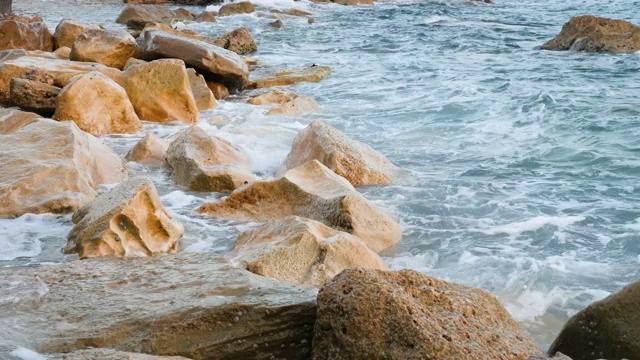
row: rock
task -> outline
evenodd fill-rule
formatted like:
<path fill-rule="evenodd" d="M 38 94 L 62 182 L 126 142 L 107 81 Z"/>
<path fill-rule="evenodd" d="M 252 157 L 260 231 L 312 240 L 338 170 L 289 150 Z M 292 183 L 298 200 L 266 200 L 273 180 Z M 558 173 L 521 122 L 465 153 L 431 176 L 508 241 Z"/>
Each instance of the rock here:
<path fill-rule="evenodd" d="M 70 120 L 75 122 L 80 129 L 94 135 L 100 135 L 122 133 L 134 133 L 140 131 L 143 127 L 125 90 L 119 85 L 108 77 L 98 72 L 92 72 L 75 76 L 70 83 L 64 87 L 57 98 L 54 119 L 62 121 Z"/>
<path fill-rule="evenodd" d="M 152 28 L 147 28 L 141 36 L 143 40 L 142 48 L 144 52 L 156 58 L 180 58 L 188 65 L 194 68 L 208 80 L 221 83 L 233 91 L 245 88 L 248 81 L 248 68 L 237 54 L 206 42 L 181 36 Z"/>
<path fill-rule="evenodd" d="M 280 29 L 284 27 L 283 22 L 280 20 L 276 20 L 268 24 L 269 26 Z"/>
<path fill-rule="evenodd" d="M 275 9 L 270 11 L 273 13 L 280 14 L 284 14 L 292 16 L 297 16 L 301 17 L 314 15 L 311 13 L 303 10 L 297 9 L 290 9 L 286 11 L 283 11 Z"/>
<path fill-rule="evenodd" d="M 386 157 L 366 144 L 350 139 L 342 133 L 318 120 L 313 122 L 296 136 L 293 142 L 292 148 L 285 161 L 284 166 L 286 170 L 295 168 L 313 159 L 320 161 L 326 166 L 337 174 L 346 178 L 353 186 L 381 184 L 386 184 L 393 181 L 398 170 Z"/>
<path fill-rule="evenodd" d="M 216 22 L 216 13 L 208 11 L 204 11 L 195 17 L 195 21 L 200 23 L 203 22 Z"/>
<path fill-rule="evenodd" d="M 54 53 L 65 58 L 65 59 L 69 59 L 71 52 L 71 48 L 64 46 L 65 47 L 60 47 L 54 51 Z"/>
<path fill-rule="evenodd" d="M 412 270 L 393 272 L 356 268 L 345 270 L 324 286 L 318 294 L 318 309 L 313 341 L 313 359 L 369 359 L 380 358 L 383 353 L 385 359 L 436 359 L 440 360 L 475 359 L 512 359 L 525 360 L 531 355 L 542 352 L 512 318 L 496 298 L 483 290 L 435 279 Z"/>
<path fill-rule="evenodd" d="M 127 24 L 131 19 L 148 23 L 151 22 L 157 22 L 168 21 L 174 17 L 174 13 L 167 7 L 159 5 L 128 5 L 121 13 L 117 19 L 116 22 L 120 24 Z"/>
<path fill-rule="evenodd" d="M 127 70 L 130 67 L 134 66 L 149 63 L 146 61 L 134 58 L 130 58 L 125 64 L 123 67 L 123 70 Z"/>
<path fill-rule="evenodd" d="M 0 39 L 0 50 L 15 49 L 53 51 L 53 36 L 48 29 L 44 22 L 36 22 L 28 23 L 10 20 L 0 21 L 0 34 L 4 35 Z"/>
<path fill-rule="evenodd" d="M 228 16 L 232 15 L 241 14 L 251 13 L 255 11 L 255 8 L 253 4 L 245 1 L 246 2 L 229 3 L 224 5 L 219 9 L 218 16 Z"/>
<path fill-rule="evenodd" d="M 164 59 L 130 67 L 123 71 L 121 83 L 127 93 L 136 112 L 141 119 L 154 122 L 168 122 L 177 120 L 189 124 L 196 124 L 199 119 L 199 112 L 192 91 L 185 65 L 182 61 L 175 59 Z"/>
<path fill-rule="evenodd" d="M 214 82 L 206 81 L 207 85 L 214 95 L 214 97 L 218 100 L 224 99 L 226 97 L 230 95 L 228 90 L 227 87 L 222 84 Z"/>
<path fill-rule="evenodd" d="M 18 78 L 12 78 L 10 84 L 10 95 L 12 103 L 27 111 L 34 112 L 48 117 L 54 114 L 56 103 L 56 98 L 60 92 L 60 88 L 41 82 Z"/>
<path fill-rule="evenodd" d="M 378 252 L 395 244 L 401 237 L 401 230 L 398 224 L 362 197 L 347 180 L 337 175 L 319 162 L 314 160 L 294 169 L 288 171 L 280 179 L 256 181 L 231 193 L 224 201 L 204 204 L 196 211 L 218 218 L 238 219 L 253 221 L 262 221 L 275 220 L 291 214 L 315 220 L 335 229 L 353 234 L 363 240 L 373 251 Z"/>
<path fill-rule="evenodd" d="M 247 102 L 253 105 L 280 104 L 285 104 L 295 99 L 298 95 L 290 91 L 286 90 L 274 90 L 255 96 L 251 97 Z"/>
<path fill-rule="evenodd" d="M 32 123 L 37 121 L 42 118 L 40 115 L 34 113 L 17 110 L 10 109 L 0 108 L 0 135 L 4 135 L 11 134 L 28 125 Z"/>
<path fill-rule="evenodd" d="M 301 82 L 318 82 L 331 73 L 331 69 L 327 66 L 312 65 L 307 67 L 289 69 L 277 72 L 270 77 L 261 79 L 251 82 L 247 87 L 252 89 L 290 85 Z"/>
<path fill-rule="evenodd" d="M 56 353 L 89 347 L 117 349 L 121 351 L 132 351 L 154 355 L 171 355 L 199 359 L 237 360 L 242 359 L 309 359 L 312 331 L 316 310 L 315 293 L 271 280 L 234 267 L 217 254 L 184 253 L 167 256 L 132 258 L 100 257 L 57 265 L 6 270 L 0 270 L 0 283 L 13 285 L 0 287 L 0 299 L 19 299 L 0 308 L 0 339 L 44 353 Z"/>
<path fill-rule="evenodd" d="M 308 18 L 307 20 L 308 24 L 312 24 L 316 22 L 315 21 L 313 18 Z"/>
<path fill-rule="evenodd" d="M 242 27 L 222 36 L 218 45 L 223 48 L 236 53 L 240 55 L 251 53 L 257 51 L 257 46 L 255 41 L 247 29 Z"/>
<path fill-rule="evenodd" d="M 23 49 L 10 49 L 6 50 L 1 50 L 0 53 L 0 63 L 7 61 L 13 60 L 24 56 L 28 56 L 27 52 Z"/>
<path fill-rule="evenodd" d="M 156 356 L 137 353 L 125 352 L 109 349 L 83 349 L 61 354 L 47 354 L 47 359 L 52 360 L 189 360 L 188 358 L 176 356 Z"/>
<path fill-rule="evenodd" d="M 350 234 L 332 229 L 316 221 L 294 216 L 289 216 L 268 223 L 262 227 L 244 232 L 237 239 L 233 253 L 233 261 L 241 264 L 253 273 L 285 282 L 306 287 L 320 287 L 336 275 L 345 269 L 353 267 L 361 267 L 374 269 L 387 270 L 386 266 L 381 258 L 356 237 Z"/>
<path fill-rule="evenodd" d="M 57 122 L 52 120 L 42 119 L 23 127 L 11 134 L 0 136 L 0 217 L 19 216 L 28 213 L 60 213 L 73 212 L 97 196 L 98 185 L 118 182 L 125 178 L 127 171 L 126 164 L 115 153 L 93 136 L 82 131 L 72 122 Z"/>
<path fill-rule="evenodd" d="M 23 74 L 21 78 L 24 79 L 40 82 L 49 85 L 54 85 L 55 81 L 54 76 L 50 73 L 41 69 L 30 69 Z"/>
<path fill-rule="evenodd" d="M 542 49 L 549 50 L 569 50 L 602 53 L 632 53 L 640 51 L 640 27 L 624 20 L 620 20 L 596 17 L 588 15 L 574 17 L 562 27 L 561 32 L 554 38 L 542 45 Z"/>
<path fill-rule="evenodd" d="M 552 355 L 559 351 L 575 360 L 593 359 L 597 357 L 607 359 L 620 359 L 624 358 L 632 360 L 638 359 L 640 351 L 640 314 L 637 310 L 640 305 L 640 281 L 635 281 L 617 292 L 602 300 L 593 303 L 569 319 L 547 352 Z"/>
<path fill-rule="evenodd" d="M 55 44 L 54 49 L 58 49 L 62 47 L 67 47 L 72 48 L 77 37 L 82 33 L 88 30 L 99 30 L 100 28 L 98 25 L 87 22 L 66 18 L 65 17 L 57 26 L 53 35 Z"/>
<path fill-rule="evenodd" d="M 193 20 L 195 19 L 195 15 L 194 15 L 189 11 L 183 8 L 179 8 L 175 10 L 173 10 L 173 18 L 179 20 Z"/>
<path fill-rule="evenodd" d="M 374 1 L 372 0 L 330 0 L 333 2 L 337 4 L 352 6 L 355 5 L 369 5 L 374 3 Z"/>
<path fill-rule="evenodd" d="M 189 68 L 187 71 L 189 81 L 196 105 L 199 111 L 205 111 L 216 107 L 217 103 L 213 93 L 209 88 L 203 76 L 198 74 L 194 69 Z"/>
<path fill-rule="evenodd" d="M 234 190 L 254 180 L 251 170 L 251 166 L 249 157 L 244 150 L 221 138 L 211 136 L 199 127 L 191 127 L 182 133 L 172 142 L 167 151 L 166 160 L 172 170 L 171 177 L 174 182 L 193 191 L 217 191 Z"/>
<path fill-rule="evenodd" d="M 69 234 L 64 253 L 76 253 L 83 259 L 100 256 L 111 255 L 130 257 L 152 256 L 176 252 L 179 240 L 184 234 L 183 225 L 168 212 L 162 204 L 151 180 L 145 177 L 133 177 L 125 180 L 114 188 L 85 205 L 74 214 L 72 220 L 76 224 Z"/>
<path fill-rule="evenodd" d="M 125 158 L 129 161 L 148 164 L 163 164 L 166 153 L 170 143 L 167 139 L 160 139 L 151 133 L 147 133 L 144 138 L 134 145 L 134 147 L 126 154 Z"/>
<path fill-rule="evenodd" d="M 312 98 L 305 96 L 300 95 L 296 95 L 294 99 L 286 103 L 272 108 L 268 110 L 267 115 L 275 115 L 298 116 L 306 114 L 322 112 L 321 111 L 319 104 Z"/>
<path fill-rule="evenodd" d="M 73 45 L 70 56 L 70 60 L 77 61 L 94 62 L 102 64 L 106 66 L 122 69 L 128 60 L 136 56 L 139 51 L 136 41 L 130 34 L 123 30 L 88 30 L 80 34 Z"/>
<path fill-rule="evenodd" d="M 27 23 L 42 22 L 44 21 L 42 17 L 38 16 L 30 17 L 26 16 L 14 15 L 5 14 L 0 16 L 0 21 L 13 21 Z"/>
<path fill-rule="evenodd" d="M 572 360 L 571 358 L 563 354 L 558 352 L 552 357 L 550 357 L 545 354 L 539 354 L 530 356 L 527 360 Z"/>

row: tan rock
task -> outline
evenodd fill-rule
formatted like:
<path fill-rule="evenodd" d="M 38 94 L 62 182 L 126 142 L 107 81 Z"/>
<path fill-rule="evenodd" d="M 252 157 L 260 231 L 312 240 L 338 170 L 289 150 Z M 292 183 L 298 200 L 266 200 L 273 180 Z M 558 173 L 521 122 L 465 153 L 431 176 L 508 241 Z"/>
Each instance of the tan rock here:
<path fill-rule="evenodd" d="M 245 1 L 246 2 L 229 3 L 224 5 L 219 9 L 218 16 L 228 16 L 232 15 L 241 14 L 251 13 L 255 11 L 255 8 L 253 4 Z"/>
<path fill-rule="evenodd" d="M 161 5 L 129 5 L 125 7 L 116 20 L 117 23 L 122 24 L 127 24 L 132 19 L 138 18 L 147 22 L 158 22 L 167 21 L 173 18 L 174 14 L 169 8 Z"/>
<path fill-rule="evenodd" d="M 37 121 L 42 118 L 40 115 L 34 113 L 17 110 L 10 109 L 0 108 L 0 135 L 4 135 L 11 134 L 28 125 L 32 123 Z"/>
<path fill-rule="evenodd" d="M 119 85 L 108 77 L 99 72 L 92 72 L 85 74 L 77 75 L 69 84 L 64 87 L 57 98 L 54 119 L 62 121 L 72 120 L 83 130 L 94 135 L 101 135 L 119 133 L 134 133 L 140 131 L 143 127 L 130 101 L 126 91 Z"/>
<path fill-rule="evenodd" d="M 128 60 L 136 56 L 139 51 L 136 41 L 130 34 L 123 30 L 87 30 L 79 35 L 73 45 L 70 56 L 70 60 L 77 61 L 94 62 L 102 64 L 106 66 L 122 69 Z"/>
<path fill-rule="evenodd" d="M 171 177 L 176 184 L 183 186 L 193 191 L 217 191 L 234 190 L 254 180 L 251 170 L 250 159 L 243 149 L 230 143 L 222 138 L 211 136 L 199 127 L 191 127 L 178 136 L 171 144 L 167 150 L 166 161 L 172 169 Z"/>
<path fill-rule="evenodd" d="M 19 78 L 12 78 L 10 84 L 10 92 L 11 102 L 24 110 L 37 113 L 44 116 L 50 116 L 54 114 L 56 103 L 56 99 L 61 89 L 59 88 L 42 82 Z"/>
<path fill-rule="evenodd" d="M 143 120 L 155 122 L 162 122 L 179 121 L 189 124 L 196 124 L 199 119 L 199 112 L 192 91 L 185 65 L 182 61 L 174 59 L 166 59 L 153 61 L 148 63 L 130 67 L 123 71 L 121 84 L 125 89 L 138 116 Z"/>
<path fill-rule="evenodd" d="M 42 22 L 44 21 L 42 17 L 40 16 L 32 16 L 34 17 L 23 16 L 12 14 L 13 15 L 5 14 L 0 16 L 0 21 L 5 21 L 9 20 L 14 21 L 26 23 Z"/>
<path fill-rule="evenodd" d="M 280 20 L 276 20 L 268 24 L 270 26 L 278 29 L 282 29 L 284 26 L 282 21 Z"/>
<path fill-rule="evenodd" d="M 314 121 L 297 135 L 293 142 L 292 148 L 285 161 L 284 169 L 292 169 L 314 159 L 319 161 L 339 175 L 346 178 L 353 186 L 383 184 L 387 184 L 394 180 L 398 170 L 385 156 L 368 145 L 351 139 L 342 133 L 320 121 Z"/>
<path fill-rule="evenodd" d="M 80 350 L 77 350 L 61 354 L 47 354 L 47 358 L 50 360 L 191 360 L 187 358 L 176 356 L 156 356 L 144 354 L 128 352 L 123 352 L 111 349 L 84 349 Z"/>
<path fill-rule="evenodd" d="M 36 22 L 28 23 L 10 20 L 0 21 L 0 34 L 3 34 L 0 38 L 0 50 L 13 49 L 36 50 L 53 51 L 53 37 L 44 22 Z"/>
<path fill-rule="evenodd" d="M 289 216 L 268 223 L 260 228 L 244 232 L 238 237 L 232 254 L 234 262 L 238 262 L 250 271 L 259 275 L 305 287 L 320 287 L 336 275 L 345 269 L 355 267 L 386 270 L 386 266 L 381 258 L 364 244 L 360 239 L 350 234 L 332 229 L 316 221 L 294 216 Z"/>
<path fill-rule="evenodd" d="M 54 48 L 57 49 L 64 47 L 72 48 L 77 37 L 82 33 L 91 29 L 97 30 L 101 28 L 98 25 L 83 21 L 66 18 L 65 17 L 57 26 L 53 35 L 55 44 Z"/>
<path fill-rule="evenodd" d="M 198 74 L 194 69 L 188 68 L 187 72 L 191 88 L 197 107 L 199 111 L 205 111 L 216 107 L 217 103 L 213 93 L 209 88 L 203 76 Z"/>
<path fill-rule="evenodd" d="M 321 112 L 321 109 L 318 103 L 312 98 L 305 96 L 300 95 L 296 95 L 294 99 L 286 103 L 272 108 L 268 110 L 267 115 L 275 115 L 298 116 L 306 114 L 317 113 Z"/>
<path fill-rule="evenodd" d="M 230 95 L 228 90 L 227 87 L 222 84 L 214 82 L 208 81 L 207 80 L 207 85 L 214 95 L 214 97 L 218 100 L 224 99 L 226 97 Z"/>
<path fill-rule="evenodd" d="M 163 164 L 166 153 L 171 141 L 167 139 L 160 139 L 151 133 L 147 133 L 144 138 L 134 145 L 134 147 L 126 154 L 125 158 L 129 161 L 148 164 Z"/>
<path fill-rule="evenodd" d="M 156 255 L 176 252 L 179 240 L 184 234 L 183 225 L 168 212 L 162 204 L 151 180 L 145 177 L 133 177 L 125 180 L 114 188 L 88 203 L 75 213 L 72 220 L 76 224 L 68 236 L 68 242 L 65 248 L 65 253 L 76 253 L 83 259 L 100 256 L 111 255 L 130 257 L 152 256 Z"/>
<path fill-rule="evenodd" d="M 123 70 L 125 70 L 132 66 L 141 65 L 141 64 L 145 64 L 148 62 L 146 61 L 134 58 L 130 58 L 125 64 L 123 67 Z"/>
<path fill-rule="evenodd" d="M 64 46 L 62 47 L 60 47 L 54 51 L 54 53 L 60 56 L 66 58 L 64 59 L 69 59 L 71 52 L 71 48 Z"/>
<path fill-rule="evenodd" d="M 219 41 L 216 45 L 228 50 L 236 53 L 240 55 L 251 53 L 257 51 L 257 46 L 255 41 L 247 29 L 242 27 L 233 31 L 223 35 L 219 40 Z"/>
<path fill-rule="evenodd" d="M 483 290 L 435 279 L 412 270 L 393 272 L 358 268 L 345 270 L 322 288 L 318 295 L 318 310 L 313 341 L 313 359 L 379 359 L 382 353 L 385 359 L 393 360 L 424 359 L 452 360 L 466 359 L 473 360 L 503 359 L 526 360 L 529 356 L 542 352 L 513 319 L 496 298 Z"/>
<path fill-rule="evenodd" d="M 312 65 L 307 67 L 289 69 L 277 72 L 272 76 L 254 81 L 247 86 L 251 89 L 290 85 L 301 82 L 318 82 L 331 73 L 331 69 L 327 66 Z"/>
<path fill-rule="evenodd" d="M 247 102 L 253 105 L 281 104 L 285 104 L 295 99 L 298 95 L 290 91 L 286 90 L 273 90 L 268 92 L 258 95 L 251 97 Z"/>
<path fill-rule="evenodd" d="M 195 19 L 195 15 L 194 15 L 189 11 L 183 8 L 179 8 L 175 10 L 173 10 L 173 19 L 182 20 L 193 20 Z"/>
<path fill-rule="evenodd" d="M 97 196 L 98 185 L 118 182 L 125 178 L 127 170 L 126 165 L 115 153 L 93 136 L 82 131 L 72 122 L 57 122 L 52 120 L 42 119 L 23 127 L 11 134 L 0 136 L 0 216 L 18 216 L 28 213 L 60 213 L 73 212 Z"/>
<path fill-rule="evenodd" d="M 286 11 L 278 10 L 279 9 L 275 9 L 270 11 L 273 13 L 280 14 L 284 14 L 292 16 L 300 16 L 298 17 L 310 16 L 314 14 L 312 13 L 298 9 L 290 9 Z"/>
<path fill-rule="evenodd" d="M 196 16 L 195 21 L 198 22 L 216 22 L 216 13 L 208 11 L 203 11 L 203 12 Z"/>
<path fill-rule="evenodd" d="M 315 220 L 335 229 L 353 234 L 363 240 L 373 251 L 378 252 L 395 244 L 401 237 L 401 230 L 398 224 L 358 194 L 347 180 L 337 175 L 319 162 L 314 160 L 294 169 L 287 171 L 283 177 L 275 180 L 257 181 L 235 191 L 223 201 L 204 204 L 196 210 L 212 217 L 256 221 L 275 220 L 291 214 Z"/>

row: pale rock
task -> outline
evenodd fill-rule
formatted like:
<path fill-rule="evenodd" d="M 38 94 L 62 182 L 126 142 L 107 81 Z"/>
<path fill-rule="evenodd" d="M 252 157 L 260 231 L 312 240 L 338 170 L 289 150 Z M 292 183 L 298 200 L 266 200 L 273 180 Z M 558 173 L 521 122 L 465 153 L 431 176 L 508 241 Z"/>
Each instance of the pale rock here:
<path fill-rule="evenodd" d="M 138 18 L 147 22 L 158 22 L 167 21 L 173 18 L 174 15 L 172 11 L 167 7 L 159 5 L 129 5 L 125 7 L 116 20 L 117 23 L 122 24 L 127 24 L 130 20 Z"/>
<path fill-rule="evenodd" d="M 207 85 L 214 95 L 214 96 L 217 100 L 221 100 L 230 95 L 229 91 L 225 85 L 215 82 L 207 81 Z"/>
<path fill-rule="evenodd" d="M 64 18 L 57 26 L 53 35 L 55 44 L 54 48 L 57 49 L 64 47 L 72 48 L 77 37 L 84 32 L 91 29 L 96 30 L 101 29 L 98 25 L 83 21 L 68 18 Z"/>
<path fill-rule="evenodd" d="M 66 59 L 69 59 L 71 52 L 72 49 L 70 47 L 62 46 L 64 47 L 60 47 L 54 51 L 54 53 Z"/>
<path fill-rule="evenodd" d="M 186 70 L 187 72 L 191 88 L 194 98 L 197 107 L 199 111 L 205 111 L 216 107 L 217 103 L 216 99 L 213 93 L 209 88 L 203 76 L 198 74 L 194 69 L 190 68 Z"/>
<path fill-rule="evenodd" d="M 268 110 L 267 115 L 275 115 L 298 116 L 306 114 L 317 113 L 321 112 L 321 109 L 318 103 L 312 98 L 305 96 L 300 95 L 296 95 L 294 99 L 288 102 L 278 106 L 272 108 Z"/>
<path fill-rule="evenodd" d="M 103 349 L 105 348 L 98 349 L 92 348 L 94 349 L 82 349 L 60 354 L 46 354 L 48 360 L 191 360 L 187 358 L 178 356 L 157 356 L 138 353 L 124 352 L 111 349 Z"/>
<path fill-rule="evenodd" d="M 198 22 L 216 22 L 216 13 L 208 11 L 203 11 L 203 12 L 196 16 L 195 21 Z"/>

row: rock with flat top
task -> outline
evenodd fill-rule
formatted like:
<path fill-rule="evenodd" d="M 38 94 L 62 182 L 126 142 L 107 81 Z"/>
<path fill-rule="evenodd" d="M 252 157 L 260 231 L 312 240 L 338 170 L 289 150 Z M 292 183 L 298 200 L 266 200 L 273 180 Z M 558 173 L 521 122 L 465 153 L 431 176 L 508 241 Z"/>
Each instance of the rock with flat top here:
<path fill-rule="evenodd" d="M 11 109 L 0 108 L 0 135 L 4 135 L 11 134 L 17 131 L 23 127 L 37 121 L 43 117 L 35 113 Z"/>
<path fill-rule="evenodd" d="M 0 34 L 3 34 L 0 38 L 0 50 L 15 49 L 53 51 L 54 43 L 53 35 L 50 32 L 44 22 L 30 22 L 32 23 L 10 20 L 2 20 L 0 23 Z"/>
<path fill-rule="evenodd" d="M 72 48 L 77 37 L 84 32 L 91 29 L 96 30 L 101 29 L 98 25 L 83 21 L 68 18 L 64 18 L 57 26 L 53 35 L 55 44 L 54 48 L 57 49 L 64 47 Z"/>
<path fill-rule="evenodd" d="M 273 87 L 290 85 L 302 82 L 318 82 L 331 73 L 331 69 L 327 66 L 314 65 L 306 67 L 288 69 L 277 72 L 271 76 L 251 82 L 247 87 L 252 89 Z"/>
<path fill-rule="evenodd" d="M 257 46 L 255 41 L 247 29 L 243 27 L 237 29 L 225 34 L 219 38 L 216 45 L 240 55 L 248 54 L 257 51 Z"/>
<path fill-rule="evenodd" d="M 220 8 L 218 12 L 218 16 L 226 16 L 251 13 L 255 11 L 255 7 L 252 3 L 245 1 L 243 2 L 229 3 L 224 5 Z"/>
<path fill-rule="evenodd" d="M 99 29 L 95 30 L 88 30 L 78 35 L 73 45 L 69 58 L 73 61 L 96 62 L 112 68 L 122 69 L 128 60 L 137 56 L 139 51 L 136 41 L 130 34 L 123 30 L 108 30 Z"/>
<path fill-rule="evenodd" d="M 272 108 L 267 111 L 267 115 L 278 115 L 295 116 L 299 116 L 307 114 L 318 113 L 322 111 L 318 103 L 312 98 L 305 96 L 301 95 L 297 95 L 291 100 L 283 104 L 276 106 Z"/>

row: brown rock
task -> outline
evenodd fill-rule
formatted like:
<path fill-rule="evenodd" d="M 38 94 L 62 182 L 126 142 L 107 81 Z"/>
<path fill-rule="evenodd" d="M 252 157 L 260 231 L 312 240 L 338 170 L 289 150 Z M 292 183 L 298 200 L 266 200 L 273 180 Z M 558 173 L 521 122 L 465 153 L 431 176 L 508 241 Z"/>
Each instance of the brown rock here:
<path fill-rule="evenodd" d="M 214 95 L 214 97 L 218 100 L 224 99 L 226 97 L 230 95 L 228 90 L 227 87 L 222 84 L 214 82 L 206 81 L 207 85 Z"/>
<path fill-rule="evenodd" d="M 44 21 L 42 17 L 40 16 L 36 16 L 30 17 L 26 16 L 14 15 L 16 14 L 10 15 L 7 14 L 0 16 L 0 21 L 8 21 L 8 20 L 26 23 L 42 22 Z"/>
<path fill-rule="evenodd" d="M 53 51 L 53 36 L 48 29 L 44 22 L 38 22 L 28 23 L 9 20 L 0 21 L 0 33 L 3 37 L 0 37 L 0 50 L 13 49 L 36 50 Z"/>
<path fill-rule="evenodd" d="M 151 133 L 147 133 L 144 138 L 134 145 L 134 147 L 127 153 L 125 157 L 128 161 L 132 161 L 140 163 L 153 164 L 163 164 L 166 153 L 170 143 L 167 139 L 160 139 Z"/>
<path fill-rule="evenodd" d="M 268 24 L 269 26 L 280 29 L 284 27 L 283 22 L 280 20 L 276 20 Z"/>
<path fill-rule="evenodd" d="M 130 58 L 125 64 L 123 67 L 123 70 L 127 70 L 129 67 L 139 65 L 149 63 L 146 61 L 134 58 Z"/>
<path fill-rule="evenodd" d="M 640 27 L 626 21 L 584 15 L 575 17 L 564 25 L 561 32 L 554 38 L 542 45 L 542 49 L 549 50 L 568 50 L 603 53 L 632 53 L 640 51 Z"/>
<path fill-rule="evenodd" d="M 77 37 L 82 33 L 88 30 L 99 30 L 100 28 L 98 25 L 82 21 L 66 18 L 65 17 L 57 26 L 53 35 L 55 44 L 54 48 L 58 49 L 62 47 L 67 47 L 72 48 Z"/>
<path fill-rule="evenodd" d="M 253 105 L 280 104 L 285 104 L 295 99 L 298 95 L 290 91 L 286 90 L 274 90 L 255 96 L 251 97 L 247 102 Z"/>
<path fill-rule="evenodd" d="M 369 5 L 374 3 L 374 1 L 372 0 L 330 0 L 333 2 L 338 4 L 351 6 L 356 5 Z"/>
<path fill-rule="evenodd" d="M 0 108 L 0 135 L 4 135 L 11 134 L 28 125 L 32 123 L 37 121 L 42 118 L 40 115 L 34 113 L 17 110 L 10 109 Z"/>
<path fill-rule="evenodd" d="M 72 122 L 57 122 L 52 120 L 42 119 L 25 126 L 11 134 L 0 136 L 0 216 L 18 216 L 28 213 L 58 213 L 73 212 L 89 201 L 97 196 L 98 185 L 118 182 L 126 177 L 126 164 L 111 150 L 94 137 L 82 131 Z"/>
<path fill-rule="evenodd" d="M 290 85 L 301 82 L 318 82 L 331 73 L 331 69 L 327 66 L 312 65 L 307 67 L 289 69 L 277 72 L 273 75 L 267 78 L 259 79 L 250 83 L 247 87 L 252 89 Z"/>
<path fill-rule="evenodd" d="M 56 98 L 60 92 L 60 88 L 41 82 L 24 79 L 12 78 L 10 84 L 10 95 L 12 103 L 27 111 L 34 112 L 48 117 L 54 114 L 56 103 Z"/>
<path fill-rule="evenodd" d="M 179 8 L 175 10 L 173 10 L 173 17 L 174 19 L 183 20 L 193 20 L 195 19 L 195 15 L 194 15 L 189 11 L 183 8 Z"/>
<path fill-rule="evenodd" d="M 482 290 L 435 279 L 412 270 L 389 272 L 357 268 L 345 270 L 322 288 L 318 295 L 318 310 L 313 342 L 313 359 L 373 359 L 382 357 L 392 360 L 428 359 L 451 360 L 467 359 L 471 360 L 506 359 L 526 360 L 528 356 L 542 352 L 510 316 L 496 298 Z"/>
<path fill-rule="evenodd" d="M 219 40 L 218 46 L 241 55 L 251 53 L 257 51 L 257 46 L 255 41 L 247 29 L 243 27 L 237 29 L 222 36 Z"/>
<path fill-rule="evenodd" d="M 83 349 L 61 354 L 47 354 L 47 358 L 50 360 L 191 360 L 187 358 L 176 356 L 156 356 L 137 353 L 125 352 L 109 349 Z"/>
<path fill-rule="evenodd" d="M 285 161 L 284 169 L 292 169 L 314 159 L 319 161 L 339 175 L 345 177 L 353 186 L 382 184 L 386 184 L 393 181 L 398 170 L 384 155 L 370 147 L 369 145 L 352 140 L 342 133 L 320 121 L 314 121 L 297 135 L 293 143 L 292 148 Z"/>
<path fill-rule="evenodd" d="M 356 192 L 347 180 L 337 175 L 319 162 L 314 160 L 294 169 L 287 171 L 283 177 L 275 180 L 257 181 L 235 191 L 223 201 L 215 203 L 207 203 L 198 208 L 197 211 L 218 218 L 238 219 L 254 221 L 275 220 L 291 214 L 315 220 L 335 229 L 353 234 L 363 240 L 373 251 L 378 252 L 393 245 L 401 239 L 401 230 L 399 225 Z"/>
<path fill-rule="evenodd" d="M 50 73 L 41 69 L 30 69 L 22 75 L 21 79 L 25 79 L 40 82 L 49 85 L 54 85 L 55 80 L 54 76 Z"/>
<path fill-rule="evenodd" d="M 193 191 L 217 191 L 234 190 L 254 180 L 251 170 L 250 159 L 243 149 L 230 143 L 222 138 L 211 136 L 199 127 L 191 127 L 182 133 L 172 142 L 167 151 L 166 160 L 172 170 L 171 176 L 174 182 Z"/>
<path fill-rule="evenodd" d="M 184 234 L 183 225 L 168 212 L 162 204 L 151 180 L 145 177 L 133 177 L 125 180 L 114 188 L 88 203 L 75 213 L 72 220 L 76 224 L 69 234 L 64 253 L 76 253 L 83 259 L 100 256 L 111 255 L 130 257 L 152 256 L 169 253 L 175 253 L 178 245 L 178 241 Z"/>
<path fill-rule="evenodd" d="M 286 103 L 272 108 L 268 110 L 267 115 L 275 115 L 298 116 L 306 114 L 322 112 L 321 111 L 319 104 L 313 99 L 309 97 L 300 95 L 296 95 L 294 99 Z"/>
<path fill-rule="evenodd" d="M 293 216 L 289 216 L 268 223 L 260 228 L 243 232 L 237 239 L 233 253 L 233 261 L 241 264 L 253 273 L 285 282 L 306 287 L 320 287 L 336 275 L 345 269 L 353 267 L 361 267 L 374 269 L 387 270 L 386 266 L 381 258 L 356 237 L 350 234 L 332 229 L 316 221 Z"/>
<path fill-rule="evenodd" d="M 131 19 L 136 19 L 146 22 L 158 22 L 167 21 L 173 18 L 174 14 L 169 8 L 161 5 L 128 5 L 121 13 L 117 19 L 116 22 L 120 24 L 127 24 Z"/>
<path fill-rule="evenodd" d="M 106 66 L 122 69 L 128 60 L 136 56 L 139 51 L 136 41 L 130 34 L 123 30 L 100 30 L 87 30 L 79 35 L 73 45 L 70 57 L 72 61 L 80 61 L 101 63 Z"/>
<path fill-rule="evenodd" d="M 203 11 L 203 12 L 196 16 L 195 19 L 196 22 L 216 22 L 216 13 L 208 11 Z"/>
<path fill-rule="evenodd" d="M 198 74 L 194 69 L 189 68 L 187 71 L 188 77 L 193 95 L 196 103 L 196 105 L 199 111 L 205 111 L 216 107 L 217 103 L 213 93 L 209 88 L 203 76 Z"/>
<path fill-rule="evenodd" d="M 60 47 L 54 51 L 54 53 L 65 58 L 65 59 L 69 59 L 71 52 L 71 48 L 64 46 L 62 47 Z"/>
<path fill-rule="evenodd" d="M 246 2 L 241 2 L 225 4 L 219 9 L 218 16 L 227 16 L 239 14 L 251 13 L 255 11 L 255 8 L 253 4 L 245 1 Z"/>

